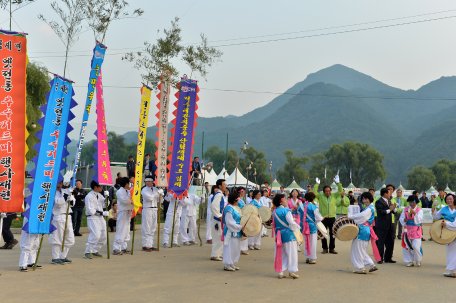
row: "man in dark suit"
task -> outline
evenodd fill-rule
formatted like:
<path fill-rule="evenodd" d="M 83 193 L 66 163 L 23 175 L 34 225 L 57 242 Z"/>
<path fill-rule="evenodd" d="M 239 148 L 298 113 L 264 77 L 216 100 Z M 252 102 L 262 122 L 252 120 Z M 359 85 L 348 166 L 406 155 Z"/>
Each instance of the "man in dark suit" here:
<path fill-rule="evenodd" d="M 392 221 L 392 214 L 395 214 L 397 212 L 396 208 L 396 204 L 394 204 L 389 201 L 391 197 L 391 191 L 387 188 L 382 188 L 380 192 L 381 198 L 376 201 L 375 205 L 377 213 L 376 226 L 376 233 L 378 237 L 377 246 L 382 260 L 377 263 L 381 264 L 385 262 L 386 263 L 397 263 L 392 258 L 394 246 L 394 233 Z"/>

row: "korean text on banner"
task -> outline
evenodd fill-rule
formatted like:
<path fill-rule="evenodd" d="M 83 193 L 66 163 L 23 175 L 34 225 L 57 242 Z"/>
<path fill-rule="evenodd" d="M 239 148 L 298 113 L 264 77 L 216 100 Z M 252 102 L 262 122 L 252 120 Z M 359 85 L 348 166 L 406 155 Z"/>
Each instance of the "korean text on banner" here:
<path fill-rule="evenodd" d="M 143 86 L 141 89 L 141 103 L 139 124 L 138 141 L 136 163 L 136 167 L 134 189 L 132 198 L 134 203 L 134 215 L 137 214 L 141 206 L 141 202 L 140 200 L 143 171 L 144 152 L 146 140 L 147 127 L 149 110 L 151 95 L 151 88 L 143 84 Z"/>
<path fill-rule="evenodd" d="M 198 95 L 197 97 L 198 87 L 196 81 L 188 79 L 190 80 L 182 80 L 180 84 L 180 91 L 176 94 L 178 97 L 175 123 L 175 127 L 171 131 L 174 135 L 170 138 L 173 143 L 172 148 L 172 157 L 170 170 L 168 191 L 172 192 L 180 198 L 188 189 L 188 182 L 190 170 L 191 156 L 193 152 L 192 149 L 194 133 L 195 121 L 197 117 L 196 111 L 197 107 Z"/>
<path fill-rule="evenodd" d="M 160 100 L 157 106 L 159 111 L 156 115 L 158 121 L 156 125 L 158 129 L 156 134 L 158 139 L 156 142 L 157 149 L 156 153 L 157 159 L 156 180 L 155 182 L 157 187 L 168 187 L 167 161 L 168 155 L 167 156 L 168 146 L 168 125 L 169 103 L 170 85 L 166 80 L 168 77 L 162 75 L 162 80 L 158 87 L 160 92 L 156 97 Z"/>
<path fill-rule="evenodd" d="M 27 122 L 26 117 L 26 68 L 28 60 L 26 52 L 27 41 L 25 35 L 20 33 L 0 30 L 0 54 L 2 69 L 2 75 L 0 93 L 0 212 L 18 212 L 22 211 L 25 174 L 25 155 L 27 151 L 26 141 L 28 134 L 26 127 Z"/>
<path fill-rule="evenodd" d="M 58 182 L 63 181 L 63 177 L 59 172 L 67 166 L 62 159 L 69 154 L 64 147 L 72 141 L 68 138 L 67 133 L 73 129 L 69 123 L 74 117 L 70 109 L 78 104 L 73 100 L 74 93 L 71 81 L 54 74 L 54 79 L 50 82 L 51 90 L 46 96 L 48 103 L 40 108 L 45 116 L 37 122 L 43 127 L 36 135 L 41 142 L 34 146 L 38 153 L 34 160 L 36 167 L 31 173 L 34 180 L 28 187 L 32 193 L 26 200 L 30 207 L 25 213 L 25 217 L 28 218 L 28 222 L 24 225 L 23 230 L 29 233 L 36 234 L 46 234 L 51 233 L 56 229 L 51 224 L 55 195 Z"/>
<path fill-rule="evenodd" d="M 77 146 L 77 150 L 75 158 L 75 164 L 73 172 L 73 186 L 75 185 L 76 175 L 77 170 L 80 164 L 80 159 L 85 136 L 85 132 L 87 127 L 91 106 L 98 77 L 104 58 L 106 50 L 106 48 L 104 45 L 97 41 L 95 47 L 93 51 L 94 52 L 93 57 L 91 63 L 91 68 L 90 79 L 88 85 L 88 91 L 85 105 L 84 109 L 82 122 L 79 139 Z"/>
<path fill-rule="evenodd" d="M 95 133 L 97 140 L 94 145 L 97 151 L 97 153 L 93 156 L 97 163 L 97 172 L 94 176 L 93 179 L 97 182 L 102 185 L 113 185 L 111 171 L 109 155 L 106 124 L 105 117 L 104 100 L 103 93 L 102 80 L 101 69 L 96 86 L 97 94 L 96 92 L 97 102 L 96 108 L 97 118 L 97 130 Z"/>

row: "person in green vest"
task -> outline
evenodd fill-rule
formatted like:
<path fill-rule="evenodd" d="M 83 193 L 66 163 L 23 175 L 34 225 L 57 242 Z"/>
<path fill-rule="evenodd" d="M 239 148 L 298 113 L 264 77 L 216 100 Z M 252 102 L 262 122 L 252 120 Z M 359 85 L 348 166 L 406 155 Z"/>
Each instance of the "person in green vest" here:
<path fill-rule="evenodd" d="M 445 189 L 439 188 L 438 190 L 439 196 L 434 199 L 433 208 L 436 208 L 437 210 L 437 211 L 444 207 L 444 206 L 448 206 L 445 201 L 446 194 L 444 190 Z"/>
<path fill-rule="evenodd" d="M 397 211 L 396 218 L 396 222 L 400 220 L 399 219 L 404 208 L 409 206 L 409 204 L 405 198 L 404 199 L 402 190 L 398 189 L 396 192 L 397 196 L 392 199 L 392 203 L 398 204 L 397 205 Z M 397 235 L 397 239 L 401 240 L 402 228 L 402 224 L 398 224 L 397 230 L 398 228 Z"/>
<path fill-rule="evenodd" d="M 329 235 L 330 239 L 329 248 L 329 253 L 336 254 L 335 247 L 335 238 L 333 237 L 332 228 L 335 222 L 336 212 L 336 199 L 340 196 L 343 191 L 343 187 L 339 180 L 339 176 L 335 175 L 334 181 L 338 187 L 338 191 L 331 194 L 331 187 L 327 185 L 323 187 L 323 193 L 318 193 L 318 188 L 320 183 L 320 179 L 316 177 L 316 184 L 312 192 L 315 194 L 319 201 L 319 211 L 322 216 L 325 217 L 322 222 L 325 227 L 329 229 Z M 323 254 L 328 253 L 328 244 L 326 238 L 322 238 L 322 244 Z"/>
<path fill-rule="evenodd" d="M 341 195 L 336 199 L 336 220 L 340 218 L 340 217 L 344 217 L 348 215 L 348 208 L 350 204 L 350 202 L 349 198 L 345 196 L 345 191 L 342 191 Z"/>

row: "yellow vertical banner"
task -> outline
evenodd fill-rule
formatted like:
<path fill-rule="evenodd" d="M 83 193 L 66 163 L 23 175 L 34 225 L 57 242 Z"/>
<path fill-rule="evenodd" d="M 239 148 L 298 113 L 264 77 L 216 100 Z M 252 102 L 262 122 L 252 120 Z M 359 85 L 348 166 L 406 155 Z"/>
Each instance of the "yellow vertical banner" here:
<path fill-rule="evenodd" d="M 149 109 L 152 89 L 147 86 L 144 83 L 141 89 L 141 103 L 139 123 L 138 141 L 136 161 L 136 167 L 134 187 L 133 193 L 134 211 L 133 217 L 139 212 L 140 214 L 141 203 L 140 198 L 143 173 L 144 150 L 145 148 L 146 136 L 148 119 Z"/>

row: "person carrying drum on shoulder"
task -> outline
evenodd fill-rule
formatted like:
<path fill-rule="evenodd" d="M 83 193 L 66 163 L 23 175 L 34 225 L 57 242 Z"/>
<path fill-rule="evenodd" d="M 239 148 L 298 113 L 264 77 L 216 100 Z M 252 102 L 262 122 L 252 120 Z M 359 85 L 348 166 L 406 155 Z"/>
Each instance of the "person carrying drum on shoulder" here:
<path fill-rule="evenodd" d="M 238 263 L 240 255 L 241 247 L 241 240 L 242 236 L 241 231 L 245 230 L 245 226 L 240 225 L 241 215 L 233 206 L 237 206 L 240 199 L 238 192 L 233 192 L 228 195 L 228 204 L 223 210 L 223 247 L 223 256 L 224 270 L 229 271 L 234 271 L 240 269 L 233 264 Z"/>
<path fill-rule="evenodd" d="M 373 230 L 372 224 L 375 217 L 375 210 L 372 204 L 373 200 L 373 196 L 368 192 L 366 192 L 361 195 L 361 200 L 365 207 L 362 212 L 348 216 L 348 218 L 354 220 L 355 224 L 359 224 L 359 229 L 358 236 L 353 241 L 351 247 L 351 262 L 355 269 L 352 273 L 362 274 L 366 274 L 365 266 L 370 265 L 369 273 L 378 270 L 378 268 L 367 253 L 368 242 L 371 240 L 372 247 L 375 259 L 379 262 L 381 259 L 375 242 L 378 238 Z"/>
<path fill-rule="evenodd" d="M 317 254 L 316 256 L 317 236 L 317 228 L 316 224 L 320 222 L 324 219 L 319 212 L 318 208 L 313 204 L 316 195 L 312 192 L 305 193 L 305 204 L 301 204 L 298 210 L 300 217 L 300 223 L 301 233 L 303 234 L 305 246 L 304 247 L 304 254 L 306 257 L 306 263 L 311 264 L 316 264 Z"/>
<path fill-rule="evenodd" d="M 322 222 L 326 228 L 329 228 L 329 235 L 330 239 L 329 248 L 329 253 L 336 254 L 335 247 L 335 239 L 333 236 L 332 228 L 335 222 L 336 210 L 336 199 L 343 193 L 343 188 L 338 175 L 335 175 L 334 181 L 338 187 L 338 191 L 331 194 L 331 187 L 327 185 L 323 187 L 323 193 L 318 193 L 318 189 L 320 184 L 320 179 L 316 177 L 316 185 L 312 191 L 315 195 L 319 202 L 319 210 L 321 215 L 325 217 L 325 218 Z M 323 254 L 328 253 L 328 246 L 326 238 L 322 239 L 322 244 Z"/>
<path fill-rule="evenodd" d="M 432 209 L 432 215 L 435 220 L 440 220 L 443 216 L 443 219 L 450 222 L 442 222 L 441 225 L 446 228 L 452 231 L 456 231 L 456 209 L 454 204 L 455 202 L 455 196 L 452 194 L 448 194 L 445 198 L 445 202 L 447 205 L 442 208 L 438 211 L 436 211 L 435 206 Z M 444 276 L 456 278 L 456 241 L 452 241 L 452 242 L 446 245 L 447 255 L 446 261 L 448 273 L 444 273 Z"/>
<path fill-rule="evenodd" d="M 239 201 L 237 206 L 242 209 L 246 204 L 245 203 L 243 199 L 245 191 L 245 188 L 241 186 L 242 187 L 237 187 L 237 192 L 239 197 Z M 248 250 L 248 240 L 244 240 L 243 242 L 242 240 L 240 246 L 241 254 L 245 255 L 249 255 Z"/>
<path fill-rule="evenodd" d="M 247 241 L 248 241 L 248 248 L 251 250 L 260 250 L 261 240 L 261 231 L 257 236 L 253 237 L 249 237 Z M 259 190 L 254 190 L 253 193 L 253 200 L 251 200 L 250 204 L 253 205 L 259 209 L 263 206 L 261 202 L 260 201 L 261 195 L 261 191 Z"/>
<path fill-rule="evenodd" d="M 400 223 L 404 227 L 404 231 L 402 235 L 403 259 L 406 264 L 407 262 L 407 267 L 411 267 L 414 266 L 414 261 L 416 262 L 416 266 L 421 266 L 422 254 L 421 240 L 422 236 L 422 230 L 421 223 L 423 219 L 423 212 L 421 208 L 417 207 L 418 200 L 417 196 L 412 195 L 408 197 L 407 201 L 410 206 L 406 207 L 403 211 L 399 219 Z"/>
<path fill-rule="evenodd" d="M 279 273 L 278 278 L 281 279 L 286 277 L 282 272 L 288 270 L 289 272 L 289 276 L 295 279 L 300 277 L 296 274 L 298 271 L 298 264 L 297 241 L 296 237 L 294 233 L 295 231 L 299 232 L 300 228 L 296 223 L 290 211 L 287 207 L 287 201 L 284 195 L 278 194 L 273 198 L 273 203 L 276 207 L 272 215 L 273 219 L 272 227 L 273 229 L 272 235 L 276 237 L 275 241 L 274 266 L 275 271 Z"/>

